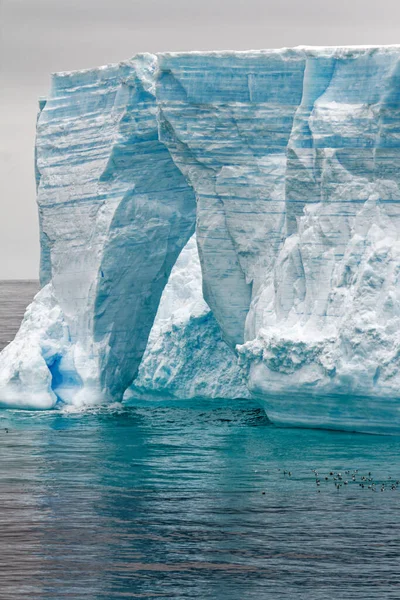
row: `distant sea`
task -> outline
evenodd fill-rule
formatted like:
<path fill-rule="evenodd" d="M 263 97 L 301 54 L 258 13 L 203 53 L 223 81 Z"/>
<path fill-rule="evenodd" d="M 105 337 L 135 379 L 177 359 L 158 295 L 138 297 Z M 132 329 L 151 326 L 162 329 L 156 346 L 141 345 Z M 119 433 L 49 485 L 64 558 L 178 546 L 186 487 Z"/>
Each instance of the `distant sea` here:
<path fill-rule="evenodd" d="M 0 281 L 0 351 L 6 346 L 8 342 L 12 340 L 18 330 L 26 308 L 33 298 L 39 289 L 39 281 Z"/>
<path fill-rule="evenodd" d="M 0 410 L 0 599 L 20 599 L 83 600 L 142 598 L 218 600 L 373 600 L 400 599 L 400 484 L 400 438 L 335 432 L 274 428 L 259 407 L 243 401 L 147 401 L 131 407 L 116 406 L 75 413 L 59 411 L 40 412 Z M 38 287 L 33 281 L 0 283 L 0 335 L 2 345 L 14 335 L 25 307 Z"/>

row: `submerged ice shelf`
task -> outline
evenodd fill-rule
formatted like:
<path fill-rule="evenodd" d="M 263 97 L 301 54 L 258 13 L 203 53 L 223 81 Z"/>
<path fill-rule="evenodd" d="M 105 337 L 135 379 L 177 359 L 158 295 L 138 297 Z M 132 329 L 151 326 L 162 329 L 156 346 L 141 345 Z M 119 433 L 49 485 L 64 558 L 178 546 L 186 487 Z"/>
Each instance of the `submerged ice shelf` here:
<path fill-rule="evenodd" d="M 400 46 L 382 47 L 308 48 L 239 52 L 143 54 L 123 63 L 97 69 L 54 75 L 50 95 L 41 105 L 37 128 L 36 167 L 42 250 L 41 279 L 57 310 L 57 328 L 34 334 L 34 361 L 42 360 L 40 380 L 29 376 L 30 321 L 26 319 L 17 340 L 0 357 L 0 401 L 8 406 L 15 390 L 43 389 L 49 404 L 60 402 L 82 404 L 119 400 L 140 372 L 134 388 L 179 396 L 247 395 L 260 400 L 274 423 L 382 432 L 400 431 L 400 249 L 398 220 L 400 213 Z M 190 291 L 194 269 L 178 269 L 163 297 L 172 314 L 162 318 L 160 300 L 178 256 L 196 229 L 200 265 L 194 296 L 178 295 L 169 303 L 174 285 Z M 44 311 L 40 296 L 30 310 Z M 195 252 L 193 240 L 184 252 Z M 146 348 L 157 310 L 159 314 Z M 53 351 L 46 351 L 50 334 Z M 200 277 L 205 303 L 199 293 Z"/>

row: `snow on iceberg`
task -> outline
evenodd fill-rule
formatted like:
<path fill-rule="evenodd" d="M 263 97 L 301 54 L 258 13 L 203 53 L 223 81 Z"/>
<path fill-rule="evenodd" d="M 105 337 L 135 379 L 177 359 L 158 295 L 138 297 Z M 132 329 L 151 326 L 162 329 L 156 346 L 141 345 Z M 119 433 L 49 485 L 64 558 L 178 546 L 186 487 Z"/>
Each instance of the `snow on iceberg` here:
<path fill-rule="evenodd" d="M 222 339 L 220 329 L 208 306 L 203 299 L 201 269 L 194 235 L 181 253 L 173 269 L 162 296 L 157 314 L 139 370 L 138 376 L 127 396 L 128 398 L 140 394 L 145 396 L 150 393 L 182 399 L 199 398 L 248 398 L 250 395 L 238 364 L 237 356 Z"/>
<path fill-rule="evenodd" d="M 50 96 L 42 103 L 37 128 L 37 178 L 42 251 L 42 283 L 50 282 L 69 332 L 69 357 L 58 369 L 59 395 L 74 403 L 73 384 L 64 389 L 63 381 L 75 381 L 81 403 L 87 391 L 93 401 L 119 401 L 136 376 L 165 286 L 179 254 L 196 228 L 204 298 L 219 328 L 215 331 L 238 353 L 251 395 L 260 400 L 275 423 L 373 431 L 400 431 L 399 319 L 400 113 L 400 47 L 300 48 L 244 52 L 172 53 L 139 56 L 118 65 L 54 76 Z M 197 369 L 188 354 L 202 316 L 180 318 L 174 307 L 170 322 L 155 327 L 139 377 L 139 384 L 188 390 L 189 370 L 196 379 L 189 393 L 197 393 L 205 369 Z M 182 363 L 175 373 L 161 358 L 164 349 Z M 207 362 L 206 352 L 197 360 Z"/>
<path fill-rule="evenodd" d="M 53 386 L 57 368 L 69 345 L 68 332 L 61 312 L 53 293 L 52 287 L 49 283 L 37 294 L 26 312 L 19 331 L 14 340 L 0 353 L 0 406 L 4 407 L 34 409 L 46 409 L 53 408 L 57 401 L 57 396 L 54 391 Z"/>

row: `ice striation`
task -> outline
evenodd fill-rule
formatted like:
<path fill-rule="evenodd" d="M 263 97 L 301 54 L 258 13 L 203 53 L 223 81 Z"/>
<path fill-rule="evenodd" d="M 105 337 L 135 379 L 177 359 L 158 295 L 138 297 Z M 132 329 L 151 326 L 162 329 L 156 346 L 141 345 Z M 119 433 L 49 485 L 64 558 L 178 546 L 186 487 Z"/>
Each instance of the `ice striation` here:
<path fill-rule="evenodd" d="M 46 390 L 61 402 L 86 404 L 120 399 L 140 371 L 136 386 L 175 395 L 197 395 L 202 388 L 219 395 L 226 382 L 214 387 L 218 372 L 227 374 L 226 394 L 245 377 L 249 394 L 264 405 L 268 415 L 276 424 L 334 428 L 376 432 L 400 431 L 400 284 L 399 208 L 400 204 L 400 46 L 376 47 L 300 48 L 262 51 L 141 55 L 120 64 L 87 71 L 55 74 L 48 99 L 42 102 L 37 128 L 36 163 L 42 251 L 42 285 L 51 283 L 52 294 L 68 333 L 68 343 L 53 377 L 51 362 L 42 354 L 52 379 Z M 148 340 L 171 270 L 196 228 L 204 300 L 189 293 L 194 270 L 178 269 L 165 293 L 164 307 L 171 307 L 171 315 L 158 316 L 145 354 Z M 8 349 L 0 358 L 0 369 L 18 370 Z M 29 346 L 28 330 L 17 338 Z"/>
<path fill-rule="evenodd" d="M 157 107 L 154 92 L 154 73 L 157 63 L 156 56 L 145 55 L 123 64 L 90 71 L 55 75 L 51 95 L 43 105 L 37 127 L 36 157 L 38 184 L 38 199 L 43 249 L 41 271 L 42 282 L 51 281 L 62 311 L 68 323 L 72 344 L 72 361 L 76 368 L 77 389 L 89 404 L 120 399 L 136 375 L 168 276 L 182 248 L 194 231 L 196 206 L 194 194 L 164 145 L 158 139 Z M 69 399 L 59 394 L 60 400 L 68 403 Z"/>

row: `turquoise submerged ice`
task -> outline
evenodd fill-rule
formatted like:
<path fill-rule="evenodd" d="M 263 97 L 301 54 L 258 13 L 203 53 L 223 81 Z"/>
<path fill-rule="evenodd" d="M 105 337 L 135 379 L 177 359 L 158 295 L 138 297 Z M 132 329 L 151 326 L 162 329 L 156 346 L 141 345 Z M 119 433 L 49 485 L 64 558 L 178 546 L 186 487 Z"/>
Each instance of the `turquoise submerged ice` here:
<path fill-rule="evenodd" d="M 225 379 L 217 374 L 230 372 L 225 395 L 249 395 L 262 402 L 271 421 L 280 424 L 385 432 L 400 431 L 400 246 L 399 241 L 400 171 L 400 47 L 302 48 L 263 51 L 142 55 L 120 64 L 93 70 L 55 75 L 48 100 L 42 102 L 38 121 L 36 156 L 42 251 L 42 290 L 31 311 L 32 328 L 26 320 L 15 342 L 1 355 L 2 404 L 18 404 L 22 389 L 35 385 L 35 398 L 43 387 L 42 405 L 53 406 L 58 401 L 78 405 L 121 399 L 140 369 L 139 384 L 181 397 L 203 390 L 203 396 L 224 396 Z M 168 328 L 161 327 L 141 363 L 165 285 L 178 256 L 196 229 L 204 299 L 211 312 L 207 336 L 197 332 L 189 313 Z M 190 347 L 202 336 L 201 370 L 190 360 Z M 35 322 L 35 312 L 47 314 L 42 330 Z M 215 348 L 223 338 L 228 347 L 216 357 Z M 215 376 L 207 379 L 207 350 Z M 175 297 L 174 314 L 179 309 L 179 297 Z M 189 299 L 182 294 L 182 312 Z M 49 324 L 49 305 L 55 320 Z"/>

